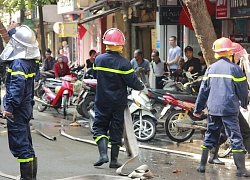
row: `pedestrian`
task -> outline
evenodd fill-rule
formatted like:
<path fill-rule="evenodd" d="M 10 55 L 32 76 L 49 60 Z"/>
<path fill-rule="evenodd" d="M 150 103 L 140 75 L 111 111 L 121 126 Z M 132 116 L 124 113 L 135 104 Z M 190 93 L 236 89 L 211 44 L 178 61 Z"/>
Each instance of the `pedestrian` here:
<path fill-rule="evenodd" d="M 207 66 L 204 58 L 203 55 L 202 51 L 201 51 L 199 52 L 198 53 L 198 58 L 200 61 L 201 68 L 201 72 L 200 75 L 204 75 L 207 68 Z"/>
<path fill-rule="evenodd" d="M 96 78 L 98 83 L 96 88 L 95 105 L 94 109 L 95 111 L 95 117 L 93 127 L 94 133 L 93 137 L 98 146 L 100 156 L 98 161 L 94 163 L 94 166 L 100 166 L 105 163 L 110 162 L 107 154 L 108 144 L 109 142 L 111 145 L 111 161 L 109 165 L 110 168 L 117 168 L 121 166 L 121 165 L 118 161 L 119 148 L 122 146 L 122 140 L 124 125 L 124 111 L 127 106 L 127 86 L 137 90 L 141 90 L 145 87 L 138 79 L 131 66 L 130 62 L 126 59 L 121 56 L 122 51 L 125 44 L 125 38 L 123 34 L 118 28 L 112 28 L 107 30 L 104 34 L 103 38 L 103 42 L 106 46 L 106 53 L 98 55 L 95 60 L 94 65 L 94 69 L 96 72 Z"/>
<path fill-rule="evenodd" d="M 32 103 L 34 91 L 34 77 L 36 69 L 36 60 L 40 58 L 40 53 L 37 42 L 35 33 L 26 25 L 22 25 L 17 29 L 14 28 L 18 25 L 15 23 L 10 25 L 10 29 L 8 32 L 11 38 L 9 42 L 0 56 L 7 63 L 9 67 L 7 71 L 6 84 L 6 94 L 4 97 L 4 104 L 3 117 L 9 116 L 14 122 L 7 121 L 8 137 L 9 147 L 11 152 L 20 164 L 21 179 L 24 180 L 36 179 L 37 169 L 37 159 L 33 148 L 29 122 L 30 122 L 32 111 Z M 12 52 L 9 52 L 11 48 Z"/>
<path fill-rule="evenodd" d="M 178 68 L 176 70 L 173 74 L 174 80 L 177 82 L 181 82 L 182 81 L 183 73 L 183 66 L 185 62 L 184 58 L 182 57 L 180 57 L 178 64 Z"/>
<path fill-rule="evenodd" d="M 169 67 L 170 71 L 170 75 L 172 76 L 174 72 L 175 72 L 178 67 L 178 62 L 181 56 L 182 52 L 181 48 L 177 45 L 177 40 L 176 36 L 171 36 L 169 39 L 169 43 L 171 47 L 168 52 L 167 64 Z"/>
<path fill-rule="evenodd" d="M 60 50 L 59 48 L 59 52 L 57 58 L 60 56 L 63 58 L 63 62 L 66 62 L 67 64 L 71 63 L 68 61 L 68 57 L 64 55 L 65 53 L 64 54 L 64 50 L 62 47 Z"/>
<path fill-rule="evenodd" d="M 150 68 L 149 64 L 149 60 L 148 60 L 144 58 L 143 59 L 143 54 L 142 50 L 138 49 L 137 48 L 134 52 L 134 57 L 130 62 L 132 66 L 132 67 L 135 71 L 138 67 L 140 67 L 144 68 L 145 74 L 147 75 L 147 79 L 149 76 Z"/>
<path fill-rule="evenodd" d="M 54 69 L 53 67 L 54 70 L 55 78 L 63 77 L 64 76 L 70 74 L 70 70 L 68 65 L 67 63 L 63 61 L 63 57 L 62 56 L 58 56 L 57 61 L 54 65 Z"/>
<path fill-rule="evenodd" d="M 166 66 L 166 62 L 160 59 L 159 54 L 160 53 L 156 50 L 154 50 L 151 54 L 151 58 L 153 62 L 152 63 L 152 69 L 155 76 L 155 88 L 158 89 L 163 89 L 164 86 L 164 82 L 165 81 L 161 80 L 165 78 Z"/>
<path fill-rule="evenodd" d="M 201 117 L 201 113 L 207 102 L 208 115 L 207 130 L 203 142 L 200 166 L 196 168 L 198 172 L 204 173 L 209 151 L 213 148 L 218 146 L 221 128 L 224 124 L 225 131 L 227 136 L 230 140 L 230 144 L 232 148 L 234 162 L 237 168 L 236 176 L 241 177 L 250 177 L 250 173 L 245 169 L 245 149 L 240 131 L 238 116 L 240 104 L 242 108 L 247 109 L 248 99 L 248 91 L 246 78 L 238 65 L 232 63 L 233 47 L 232 41 L 227 38 L 223 37 L 216 40 L 213 44 L 213 50 L 215 53 L 215 57 L 218 61 L 209 66 L 206 71 L 198 95 L 194 112 L 194 116 Z"/>
<path fill-rule="evenodd" d="M 95 59 L 96 53 L 96 51 L 92 49 L 92 50 L 89 51 L 89 59 L 86 60 L 86 64 L 87 70 L 89 68 L 93 68 L 93 64 Z"/>
<path fill-rule="evenodd" d="M 44 60 L 43 71 L 48 71 L 53 70 L 54 66 L 54 65 L 56 62 L 56 60 L 51 56 L 52 52 L 50 49 L 47 49 L 45 54 L 46 58 Z"/>
<path fill-rule="evenodd" d="M 200 61 L 199 59 L 194 57 L 193 54 L 193 48 L 190 46 L 186 46 L 184 50 L 185 54 L 186 58 L 187 56 L 187 61 L 185 62 L 183 66 L 183 70 L 186 72 L 190 72 L 192 74 L 199 73 L 196 75 L 200 75 L 201 73 L 201 68 Z"/>

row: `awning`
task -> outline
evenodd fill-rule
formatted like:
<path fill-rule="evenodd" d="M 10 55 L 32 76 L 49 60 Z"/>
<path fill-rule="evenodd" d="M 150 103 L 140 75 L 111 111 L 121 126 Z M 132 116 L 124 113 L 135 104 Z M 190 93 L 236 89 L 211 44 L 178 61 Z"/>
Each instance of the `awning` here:
<path fill-rule="evenodd" d="M 116 7 L 118 8 L 111 9 L 103 12 L 99 14 L 98 14 L 85 18 L 79 22 L 79 24 L 83 24 L 96 19 L 99 18 L 103 17 L 116 12 L 121 10 L 122 7 Z"/>
<path fill-rule="evenodd" d="M 101 0 L 88 7 L 83 10 L 84 11 L 89 11 L 87 10 L 91 11 L 95 10 L 102 9 L 104 5 L 107 1 L 108 0 Z"/>

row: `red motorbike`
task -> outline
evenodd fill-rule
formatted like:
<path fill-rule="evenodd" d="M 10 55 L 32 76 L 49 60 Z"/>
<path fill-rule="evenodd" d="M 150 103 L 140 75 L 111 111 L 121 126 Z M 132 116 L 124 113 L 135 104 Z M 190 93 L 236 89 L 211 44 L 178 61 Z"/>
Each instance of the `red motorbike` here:
<path fill-rule="evenodd" d="M 63 108 L 63 112 L 64 118 L 65 118 L 67 114 L 67 110 L 69 106 L 70 102 L 70 97 L 74 96 L 73 95 L 73 85 L 72 83 L 77 79 L 74 75 L 70 74 L 72 75 L 67 75 L 63 77 L 61 77 L 61 80 L 56 80 L 55 78 L 55 81 L 62 82 L 62 85 L 55 88 L 55 92 L 53 92 L 50 88 L 45 85 L 41 86 L 44 91 L 43 96 L 42 94 L 41 98 L 34 98 L 34 99 L 37 103 L 37 107 L 39 112 L 42 112 L 46 110 L 47 108 L 52 107 L 56 109 L 59 114 L 58 108 L 59 109 Z"/>
<path fill-rule="evenodd" d="M 206 122 L 207 117 L 206 113 L 202 113 L 204 114 L 199 118 L 193 116 L 193 113 L 197 96 L 197 95 L 175 94 L 168 94 L 163 96 L 164 99 L 168 107 L 168 114 L 165 122 L 165 126 L 166 133 L 170 139 L 176 142 L 183 142 L 191 138 L 195 131 L 196 130 L 201 130 L 202 135 L 206 130 L 207 124 L 207 120 Z"/>

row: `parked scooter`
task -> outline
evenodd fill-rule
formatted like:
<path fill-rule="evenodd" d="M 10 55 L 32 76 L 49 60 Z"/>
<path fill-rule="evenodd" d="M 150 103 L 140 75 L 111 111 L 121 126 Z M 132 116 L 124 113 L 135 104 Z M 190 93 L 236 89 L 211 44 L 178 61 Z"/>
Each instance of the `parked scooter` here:
<path fill-rule="evenodd" d="M 197 129 L 202 130 L 206 130 L 207 124 L 207 120 L 206 122 L 207 117 L 204 113 L 201 118 L 196 118 L 198 117 L 193 116 L 193 112 L 197 95 L 192 95 L 172 94 L 168 94 L 164 96 L 163 97 L 166 102 L 166 103 L 172 105 L 168 108 L 171 110 L 167 117 L 167 118 L 165 122 L 165 129 L 168 136 L 171 140 L 178 142 L 183 142 L 187 140 L 192 137 L 192 136 Z"/>
<path fill-rule="evenodd" d="M 84 79 L 83 82 L 82 86 L 82 90 L 78 97 L 77 112 L 85 118 L 89 119 L 89 114 L 88 112 L 93 105 L 94 104 L 95 94 L 96 89 L 97 81 L 96 79 Z"/>
<path fill-rule="evenodd" d="M 77 78 L 71 75 L 67 75 L 63 77 L 62 78 L 62 85 L 55 88 L 55 93 L 51 91 L 52 90 L 44 85 L 42 85 L 43 91 L 44 89 L 44 93 L 41 98 L 41 99 L 36 97 L 36 98 L 33 99 L 37 102 L 37 107 L 39 112 L 42 112 L 46 110 L 47 108 L 52 107 L 56 109 L 58 111 L 59 108 L 63 108 L 63 112 L 64 118 L 66 117 L 69 104 L 70 101 L 69 100 L 73 95 L 73 86 L 72 81 L 73 83 L 76 79 Z"/>
<path fill-rule="evenodd" d="M 178 88 L 180 89 L 176 91 L 157 89 L 149 89 L 148 98 L 149 96 L 152 105 L 152 109 L 151 111 L 156 117 L 158 121 L 158 124 L 164 126 L 165 121 L 169 112 L 169 110 L 171 106 L 170 104 L 167 104 L 163 97 L 164 95 L 168 94 L 172 94 L 191 95 L 197 95 L 202 80 L 202 76 L 195 79 L 194 81 L 194 76 L 195 78 L 196 74 L 192 74 L 188 72 L 186 72 L 186 76 L 188 77 L 189 82 L 188 82 L 183 85 L 183 84 L 179 82 L 178 86 L 181 86 Z"/>

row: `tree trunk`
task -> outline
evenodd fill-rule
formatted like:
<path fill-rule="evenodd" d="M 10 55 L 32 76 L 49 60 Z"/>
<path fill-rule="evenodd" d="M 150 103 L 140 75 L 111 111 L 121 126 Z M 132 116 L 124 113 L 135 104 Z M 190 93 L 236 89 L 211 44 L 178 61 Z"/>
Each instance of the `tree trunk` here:
<path fill-rule="evenodd" d="M 124 2 L 123 7 L 123 12 L 124 28 L 124 34 L 126 41 L 125 40 L 124 53 L 124 57 L 129 60 L 131 59 L 131 20 L 127 17 L 129 16 L 128 12 L 129 6 L 129 2 Z"/>
<path fill-rule="evenodd" d="M 45 40 L 44 28 L 43 17 L 43 13 L 42 6 L 38 6 L 39 14 L 39 25 L 41 40 L 41 55 L 42 59 L 45 59 L 45 53 L 46 49 Z"/>
<path fill-rule="evenodd" d="M 208 66 L 216 61 L 214 57 L 214 53 L 212 49 L 213 42 L 217 39 L 217 38 L 212 22 L 211 18 L 208 12 L 205 0 L 183 0 L 186 5 L 190 14 L 191 21 L 197 38 L 199 44 L 206 62 Z"/>

